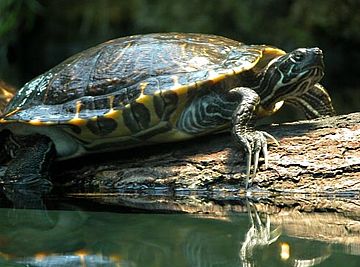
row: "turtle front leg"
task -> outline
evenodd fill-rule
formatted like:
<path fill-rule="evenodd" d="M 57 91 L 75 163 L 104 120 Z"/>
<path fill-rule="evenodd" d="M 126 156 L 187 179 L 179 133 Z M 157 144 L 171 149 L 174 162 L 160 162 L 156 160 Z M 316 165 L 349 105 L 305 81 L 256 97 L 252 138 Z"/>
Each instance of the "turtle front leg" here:
<path fill-rule="evenodd" d="M 31 136 L 26 140 L 24 148 L 22 148 L 16 153 L 15 158 L 11 160 L 3 178 L 5 186 L 9 186 L 22 187 L 23 189 L 30 188 L 36 188 L 40 191 L 49 191 L 52 186 L 51 182 L 45 178 L 50 166 L 50 164 L 55 155 L 55 149 L 51 140 L 45 136 L 37 136 Z"/>
<path fill-rule="evenodd" d="M 238 88 L 234 88 L 228 92 L 241 99 L 232 116 L 232 134 L 235 142 L 245 150 L 246 158 L 246 177 L 245 188 L 247 189 L 252 180 L 256 175 L 260 154 L 262 151 L 265 161 L 265 168 L 267 168 L 268 162 L 267 137 L 273 140 L 277 143 L 276 139 L 266 132 L 254 130 L 256 119 L 256 110 L 260 102 L 260 97 L 255 91 L 249 88 L 242 87 Z M 253 163 L 253 172 L 251 175 L 251 171 L 252 161 Z"/>
<path fill-rule="evenodd" d="M 247 161 L 246 181 L 245 186 L 248 188 L 250 178 L 251 166 L 252 162 L 254 163 L 253 178 L 256 174 L 260 153 L 262 150 L 265 160 L 265 166 L 267 166 L 268 157 L 267 152 L 267 145 L 266 136 L 272 139 L 277 143 L 274 137 L 264 132 L 254 130 L 256 111 L 260 98 L 256 92 L 249 88 L 239 87 L 231 90 L 226 93 L 209 92 L 209 93 L 195 97 L 184 110 L 180 116 L 176 124 L 177 129 L 190 135 L 202 135 L 211 132 L 215 132 L 220 129 L 224 129 L 224 126 L 229 125 L 229 121 L 232 121 L 232 133 L 236 143 L 245 150 Z"/>

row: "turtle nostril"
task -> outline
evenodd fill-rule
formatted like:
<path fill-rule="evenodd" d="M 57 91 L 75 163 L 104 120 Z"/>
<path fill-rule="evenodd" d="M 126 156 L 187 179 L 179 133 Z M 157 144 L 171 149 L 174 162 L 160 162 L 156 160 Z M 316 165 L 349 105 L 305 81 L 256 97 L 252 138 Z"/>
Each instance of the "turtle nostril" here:
<path fill-rule="evenodd" d="M 313 52 L 318 55 L 322 55 L 322 50 L 320 48 L 316 47 L 314 49 L 313 47 Z"/>

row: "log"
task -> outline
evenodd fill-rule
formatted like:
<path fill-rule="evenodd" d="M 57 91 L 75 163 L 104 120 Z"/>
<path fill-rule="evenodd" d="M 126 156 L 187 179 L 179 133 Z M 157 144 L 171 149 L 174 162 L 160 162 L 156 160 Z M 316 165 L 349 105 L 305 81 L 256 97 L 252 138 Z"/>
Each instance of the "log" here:
<path fill-rule="evenodd" d="M 97 189 L 98 191 L 115 190 L 119 192 L 145 192 L 151 195 L 161 192 L 203 192 L 210 193 L 225 192 L 233 194 L 239 194 L 244 193 L 245 167 L 243 153 L 232 141 L 230 134 L 224 133 L 215 135 L 203 137 L 190 141 L 139 148 L 115 153 L 90 156 L 81 161 L 77 160 L 59 163 L 54 170 L 56 181 L 68 188 L 79 190 Z M 360 190 L 360 113 L 353 113 L 347 115 L 272 125 L 258 128 L 272 134 L 279 142 L 279 147 L 270 142 L 269 151 L 269 166 L 267 170 L 261 165 L 252 186 L 253 193 L 262 192 L 333 194 L 345 194 Z"/>
<path fill-rule="evenodd" d="M 322 242 L 324 249 L 324 255 L 311 261 L 323 261 L 333 253 L 340 251 L 345 254 L 360 255 L 360 197 L 360 112 L 336 117 L 266 126 L 260 128 L 275 136 L 281 146 L 271 145 L 269 149 L 269 169 L 264 169 L 262 165 L 249 191 L 244 190 L 245 170 L 242 151 L 234 145 L 229 134 L 225 133 L 201 138 L 191 141 L 140 148 L 116 153 L 89 156 L 83 159 L 57 163 L 52 170 L 54 183 L 66 199 L 78 205 L 84 200 L 98 205 L 85 205 L 95 210 L 118 210 L 124 207 L 140 211 L 201 213 L 207 215 L 200 217 L 224 222 L 230 225 L 235 215 L 246 212 L 260 216 L 262 226 L 256 228 L 251 225 L 242 244 L 241 252 L 251 260 L 254 247 L 266 248 L 267 240 L 261 239 L 261 233 L 266 230 L 268 221 L 275 234 L 289 236 L 307 245 L 309 241 Z M 285 249 L 292 244 L 280 243 Z"/>

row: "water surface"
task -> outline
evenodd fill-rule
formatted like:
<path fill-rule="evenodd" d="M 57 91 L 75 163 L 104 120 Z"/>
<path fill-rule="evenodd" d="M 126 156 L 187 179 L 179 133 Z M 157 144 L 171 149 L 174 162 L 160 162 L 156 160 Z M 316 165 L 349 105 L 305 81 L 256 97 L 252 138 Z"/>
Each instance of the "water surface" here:
<path fill-rule="evenodd" d="M 143 210 L 126 210 L 74 199 L 56 205 L 56 209 L 22 209 L 4 208 L 0 209 L 0 266 L 137 266 L 141 267 L 162 266 L 190 266 L 225 266 L 345 266 L 360 266 L 360 223 L 355 216 L 324 212 L 303 213 L 292 210 L 275 212 L 268 206 L 258 203 L 243 201 L 222 204 L 223 209 L 218 208 L 217 212 L 196 214 L 170 214 L 148 213 Z"/>

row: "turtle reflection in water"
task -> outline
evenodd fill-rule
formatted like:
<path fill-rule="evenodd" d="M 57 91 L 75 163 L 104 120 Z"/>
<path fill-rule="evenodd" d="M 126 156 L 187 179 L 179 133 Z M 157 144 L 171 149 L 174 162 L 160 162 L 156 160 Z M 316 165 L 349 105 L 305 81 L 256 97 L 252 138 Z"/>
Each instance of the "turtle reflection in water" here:
<path fill-rule="evenodd" d="M 7 184 L 51 184 L 43 176 L 53 159 L 67 159 L 87 154 L 188 139 L 226 130 L 231 131 L 236 144 L 243 148 L 247 157 L 247 169 L 245 186 L 248 187 L 249 179 L 256 175 L 260 153 L 264 155 L 266 168 L 268 158 L 266 137 L 272 137 L 265 132 L 255 130 L 254 125 L 257 118 L 270 115 L 277 111 L 284 102 L 298 107 L 310 118 L 335 114 L 326 90 L 319 84 L 324 72 L 323 56 L 320 48 L 301 48 L 288 53 L 274 47 L 263 45 L 248 45 L 219 36 L 200 34 L 160 33 L 158 34 L 138 35 L 112 40 L 89 49 L 72 57 L 26 84 L 7 105 L 0 120 L 2 152 L 13 158 L 3 178 Z"/>
<path fill-rule="evenodd" d="M 115 257 L 109 257 L 101 255 L 87 255 L 80 251 L 79 253 L 71 254 L 48 255 L 40 253 L 32 257 L 26 257 L 18 259 L 13 259 L 14 265 L 9 265 L 10 263 L 6 262 L 7 266 L 22 266 L 45 267 L 58 266 L 77 267 L 81 266 L 86 267 L 96 267 L 100 266 L 111 267 L 116 267 L 120 266 L 123 267 L 132 266 L 131 263 L 120 261 Z"/>

